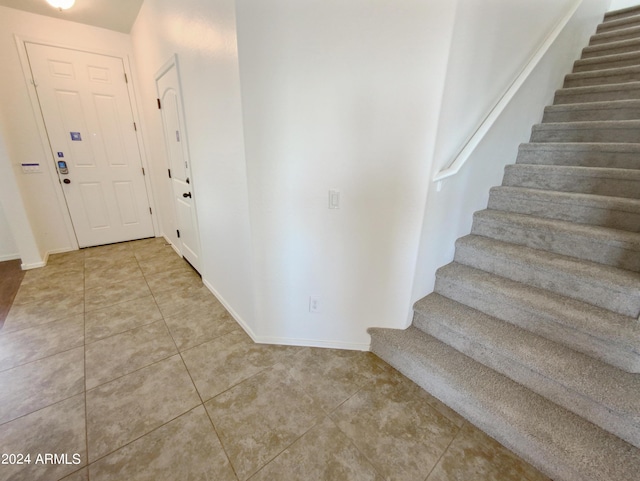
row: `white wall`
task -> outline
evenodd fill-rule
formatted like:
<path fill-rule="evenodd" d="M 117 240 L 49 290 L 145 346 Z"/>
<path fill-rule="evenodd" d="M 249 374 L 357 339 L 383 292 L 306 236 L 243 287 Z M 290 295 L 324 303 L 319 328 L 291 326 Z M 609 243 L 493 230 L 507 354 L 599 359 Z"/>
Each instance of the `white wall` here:
<path fill-rule="evenodd" d="M 0 203 L 0 262 L 8 260 L 19 259 L 20 255 L 18 247 L 14 239 L 2 205 Z"/>
<path fill-rule="evenodd" d="M 470 232 L 473 212 L 486 208 L 490 187 L 501 184 L 504 165 L 515 162 L 519 143 L 528 141 L 532 125 L 540 121 L 544 106 L 552 103 L 555 90 L 561 87 L 563 76 L 571 71 L 573 61 L 579 57 L 581 49 L 585 47 L 608 6 L 608 0 L 582 0 L 573 18 L 459 173 L 443 181 L 440 193 L 433 183 L 429 187 L 415 284 L 413 290 L 413 302 L 433 291 L 436 269 L 452 261 L 456 239 Z M 509 84 L 536 48 L 536 42 L 541 42 L 545 36 L 533 32 L 547 32 L 576 4 L 576 0 L 557 2 L 529 2 L 525 0 L 494 0 L 482 8 L 473 11 L 473 15 L 461 14 L 456 18 L 455 36 L 447 80 L 447 88 L 439 126 L 437 154 L 432 175 L 452 161 L 458 147 L 469 136 L 480 119 L 482 111 L 496 101 L 498 93 L 506 90 Z M 508 29 L 497 29 L 494 24 L 495 15 L 501 16 L 501 22 L 512 26 Z M 497 44 L 507 43 L 506 50 L 496 52 Z M 473 0 L 460 0 L 473 10 Z M 481 94 L 485 89 L 491 93 L 487 98 Z M 460 121 L 461 131 L 457 131 L 456 119 Z M 466 105 L 459 101 L 460 96 L 466 98 Z M 467 112 L 471 113 L 473 121 L 467 120 Z M 490 85 L 494 77 L 498 85 Z M 470 90 L 477 95 L 471 96 L 466 93 Z M 494 26 L 485 30 L 484 25 Z"/>
<path fill-rule="evenodd" d="M 23 264 L 36 265 L 44 259 L 49 252 L 58 252 L 72 249 L 75 243 L 65 227 L 68 217 L 65 206 L 58 201 L 53 163 L 49 146 L 42 142 L 38 129 L 39 120 L 32 108 L 28 89 L 34 88 L 25 81 L 20 61 L 15 35 L 24 39 L 35 39 L 62 46 L 115 53 L 125 56 L 131 52 L 128 35 L 8 8 L 0 6 L 0 57 L 2 61 L 2 89 L 0 93 L 0 139 L 3 144 L 4 155 L 0 156 L 2 171 L 6 176 L 0 180 L 0 195 L 7 219 L 21 253 Z M 23 174 L 20 167 L 23 162 L 41 163 L 42 173 Z"/>
<path fill-rule="evenodd" d="M 611 4 L 609 8 L 610 11 L 622 9 L 634 6 L 640 5 L 640 1 L 638 0 L 612 0 Z"/>
<path fill-rule="evenodd" d="M 368 0 L 241 0 L 237 2 L 239 50 L 251 214 L 255 250 L 257 301 L 257 317 L 252 329 L 256 339 L 276 342 L 368 348 L 367 326 L 392 326 L 407 319 L 411 310 L 410 297 L 428 176 L 442 94 L 455 2 L 412 0 L 398 2 Z M 340 190 L 341 209 L 328 210 L 328 189 Z M 309 296 L 319 297 L 321 313 L 309 313 Z"/>
<path fill-rule="evenodd" d="M 250 323 L 254 320 L 251 234 L 250 229 L 238 65 L 234 0 L 145 0 L 131 33 L 135 53 L 146 123 L 144 127 L 162 224 L 163 233 L 175 242 L 175 221 L 173 217 L 161 119 L 156 106 L 155 74 L 172 55 L 177 54 L 183 92 L 183 99 L 190 152 L 193 189 L 199 224 L 202 254 L 201 271 L 203 279 L 241 322 Z"/>

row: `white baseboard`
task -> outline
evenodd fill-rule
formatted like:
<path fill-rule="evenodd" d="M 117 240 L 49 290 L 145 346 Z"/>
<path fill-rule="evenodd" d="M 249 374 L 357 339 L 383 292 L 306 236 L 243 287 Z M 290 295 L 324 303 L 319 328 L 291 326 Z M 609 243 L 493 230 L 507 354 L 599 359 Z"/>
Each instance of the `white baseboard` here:
<path fill-rule="evenodd" d="M 329 340 L 304 339 L 261 336 L 256 335 L 250 327 L 213 287 L 207 280 L 203 278 L 203 283 L 207 288 L 227 310 L 254 342 L 260 344 L 287 345 L 293 346 L 325 348 L 348 350 L 370 351 L 370 343 L 357 343 Z"/>
<path fill-rule="evenodd" d="M 12 254 L 0 255 L 0 262 L 15 260 L 20 259 L 20 254 L 18 253 L 16 254 Z"/>

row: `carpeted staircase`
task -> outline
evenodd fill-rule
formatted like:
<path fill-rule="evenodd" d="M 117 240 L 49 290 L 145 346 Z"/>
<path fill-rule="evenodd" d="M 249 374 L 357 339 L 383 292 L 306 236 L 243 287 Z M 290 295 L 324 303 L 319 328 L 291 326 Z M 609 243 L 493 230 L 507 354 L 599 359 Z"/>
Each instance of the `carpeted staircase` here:
<path fill-rule="evenodd" d="M 416 303 L 413 323 L 407 330 L 371 329 L 372 351 L 556 481 L 638 481 L 640 475 L 640 6 L 608 13 L 550 107 L 546 107 L 542 123 L 533 127 L 530 143 L 521 145 L 516 164 L 506 168 L 502 186 L 491 189 L 488 209 L 475 214 L 471 234 L 457 241 L 454 261 L 437 272 L 435 292 Z"/>

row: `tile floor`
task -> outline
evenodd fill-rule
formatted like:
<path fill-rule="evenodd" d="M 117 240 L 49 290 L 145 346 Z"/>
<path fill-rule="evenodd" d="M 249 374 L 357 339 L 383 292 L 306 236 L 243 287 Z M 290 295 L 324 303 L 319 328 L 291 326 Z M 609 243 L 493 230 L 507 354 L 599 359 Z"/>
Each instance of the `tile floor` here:
<path fill-rule="evenodd" d="M 0 480 L 120 480 L 311 481 L 317 480 L 540 481 L 546 478 L 370 353 L 254 344 L 203 285 L 197 275 L 160 239 L 149 239 L 53 256 L 46 268 L 27 272 L 0 335 L 0 454 L 31 454 L 31 464 L 0 464 Z"/>

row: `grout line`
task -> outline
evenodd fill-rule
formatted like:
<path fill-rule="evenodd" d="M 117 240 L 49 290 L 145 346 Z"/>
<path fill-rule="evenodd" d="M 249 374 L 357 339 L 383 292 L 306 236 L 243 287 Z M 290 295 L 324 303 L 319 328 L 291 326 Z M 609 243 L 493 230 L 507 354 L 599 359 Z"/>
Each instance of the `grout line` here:
<path fill-rule="evenodd" d="M 428 480 L 431 475 L 451 446 L 456 439 L 461 435 L 462 429 L 467 422 L 466 419 L 460 427 L 456 426 L 457 430 L 456 434 L 452 438 L 430 471 L 424 479 L 424 481 L 428 481 Z"/>

